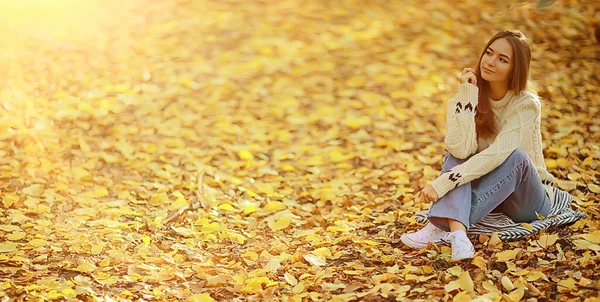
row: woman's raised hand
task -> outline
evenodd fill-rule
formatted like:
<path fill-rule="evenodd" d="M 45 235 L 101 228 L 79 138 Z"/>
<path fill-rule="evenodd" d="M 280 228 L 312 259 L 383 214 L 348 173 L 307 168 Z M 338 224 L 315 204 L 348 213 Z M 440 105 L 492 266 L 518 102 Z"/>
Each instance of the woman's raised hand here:
<path fill-rule="evenodd" d="M 474 85 L 477 85 L 477 78 L 473 69 L 469 68 L 464 68 L 461 76 L 460 79 L 461 84 L 464 83 L 470 83 Z"/>

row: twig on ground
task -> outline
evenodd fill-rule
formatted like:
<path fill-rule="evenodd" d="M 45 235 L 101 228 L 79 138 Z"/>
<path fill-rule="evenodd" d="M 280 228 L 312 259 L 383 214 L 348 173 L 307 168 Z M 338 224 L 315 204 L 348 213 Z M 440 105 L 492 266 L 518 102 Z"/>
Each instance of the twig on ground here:
<path fill-rule="evenodd" d="M 201 206 L 207 209 L 207 203 L 204 201 L 202 189 L 203 183 L 204 172 L 201 172 L 198 177 L 197 180 L 196 198 L 196 200 L 191 204 L 183 207 L 179 209 L 169 217 L 163 221 L 162 225 L 165 226 L 170 222 L 176 219 L 180 216 L 187 211 L 191 210 L 192 211 L 197 209 Z"/>

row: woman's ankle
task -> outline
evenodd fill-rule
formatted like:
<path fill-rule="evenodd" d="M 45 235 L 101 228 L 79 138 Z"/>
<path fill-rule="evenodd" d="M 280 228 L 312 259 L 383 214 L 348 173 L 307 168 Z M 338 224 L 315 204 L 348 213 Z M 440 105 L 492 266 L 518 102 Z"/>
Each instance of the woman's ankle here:
<path fill-rule="evenodd" d="M 450 232 L 452 232 L 460 230 L 464 231 L 466 234 L 466 227 L 460 222 L 452 219 L 448 219 L 448 223 L 450 230 Z"/>

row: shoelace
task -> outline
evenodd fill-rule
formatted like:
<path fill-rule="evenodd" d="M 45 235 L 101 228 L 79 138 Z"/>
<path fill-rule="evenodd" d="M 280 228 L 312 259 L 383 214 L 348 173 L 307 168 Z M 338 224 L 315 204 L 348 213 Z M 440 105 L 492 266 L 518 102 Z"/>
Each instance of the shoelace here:
<path fill-rule="evenodd" d="M 450 243 L 452 239 L 451 237 L 455 237 L 455 235 L 451 232 L 447 232 L 447 234 L 442 238 L 441 239 L 442 241 L 446 243 Z"/>

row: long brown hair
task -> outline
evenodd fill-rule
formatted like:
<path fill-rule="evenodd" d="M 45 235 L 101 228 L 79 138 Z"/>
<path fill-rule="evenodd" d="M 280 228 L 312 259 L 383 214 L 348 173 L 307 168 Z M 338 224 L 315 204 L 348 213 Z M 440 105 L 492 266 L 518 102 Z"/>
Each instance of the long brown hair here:
<path fill-rule="evenodd" d="M 496 127 L 490 105 L 490 87 L 489 82 L 483 79 L 481 75 L 481 60 L 489 47 L 495 40 L 502 38 L 506 39 L 511 45 L 513 50 L 513 68 L 509 78 L 508 89 L 513 91 L 517 96 L 526 88 L 529 77 L 529 73 L 531 57 L 531 49 L 524 34 L 518 30 L 502 30 L 492 37 L 483 50 L 480 56 L 475 71 L 477 79 L 477 85 L 479 89 L 478 105 L 475 119 L 477 136 L 484 138 L 497 134 L 497 127 Z"/>

